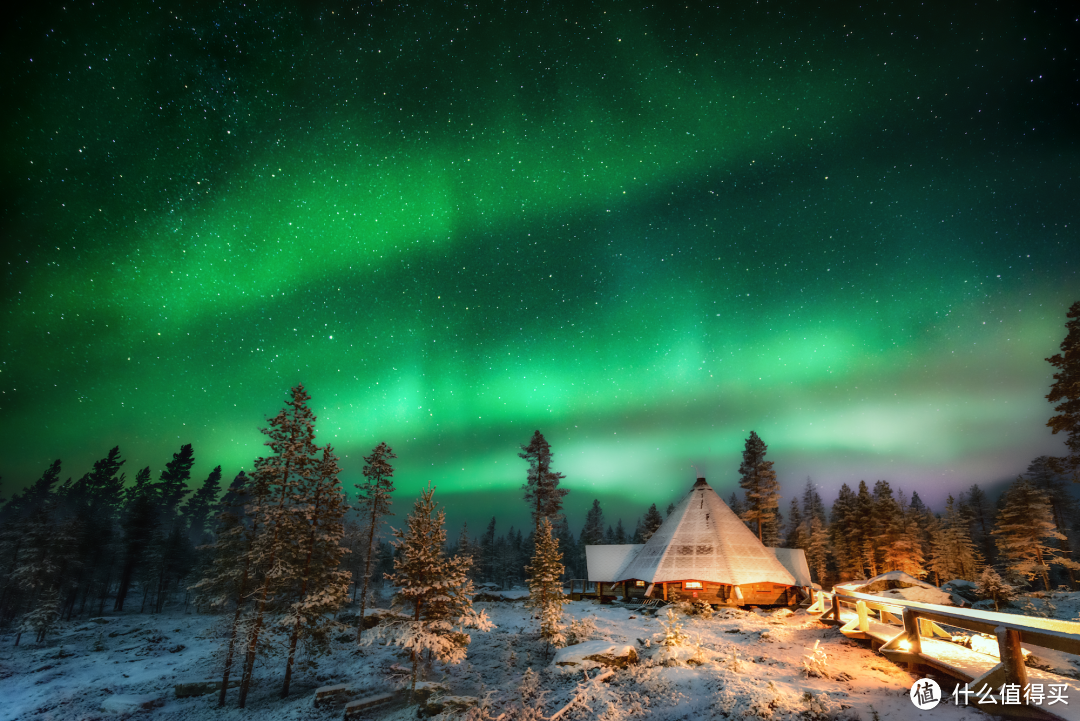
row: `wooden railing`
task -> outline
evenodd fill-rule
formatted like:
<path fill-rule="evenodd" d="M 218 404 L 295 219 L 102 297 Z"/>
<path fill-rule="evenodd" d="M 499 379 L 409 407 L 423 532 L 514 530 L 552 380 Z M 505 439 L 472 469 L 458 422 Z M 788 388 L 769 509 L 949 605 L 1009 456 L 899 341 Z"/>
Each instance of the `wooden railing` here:
<path fill-rule="evenodd" d="M 1076 691 L 1080 691 L 1080 681 L 1029 669 L 1024 664 L 1022 644 L 1080 655 L 1080 623 L 1075 622 L 937 605 L 860 593 L 839 584 L 832 593 L 818 592 L 808 612 L 821 614 L 822 620 L 840 625 L 844 635 L 869 639 L 881 652 L 894 661 L 908 664 L 913 670 L 919 665 L 935 668 L 980 688 L 985 685 L 995 689 L 1006 683 L 1025 687 L 1033 675 L 1035 681 L 1054 680 L 1066 683 Z M 975 633 L 987 634 L 997 639 L 998 662 L 993 664 L 993 658 L 953 644 L 942 645 L 940 639 L 952 640 L 953 636 L 943 625 Z M 1059 718 L 1069 718 L 1078 714 L 1075 707 L 1037 710 Z M 844 623 L 840 611 L 845 606 L 854 608 L 855 616 Z M 979 705 L 985 710 L 997 713 L 1008 713 L 1009 709 L 999 705 L 995 708 Z M 830 608 L 824 607 L 827 599 L 831 601 Z M 877 612 L 877 618 L 871 618 L 871 612 Z"/>

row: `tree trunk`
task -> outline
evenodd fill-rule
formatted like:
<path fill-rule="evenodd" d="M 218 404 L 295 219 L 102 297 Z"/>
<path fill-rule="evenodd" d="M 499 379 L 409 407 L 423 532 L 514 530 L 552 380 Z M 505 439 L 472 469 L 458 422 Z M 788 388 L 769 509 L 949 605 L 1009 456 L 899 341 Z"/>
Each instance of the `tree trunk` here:
<path fill-rule="evenodd" d="M 245 561 L 245 566 L 236 598 L 236 609 L 231 627 L 224 667 L 221 689 L 219 695 L 219 708 L 224 706 L 234 657 L 235 645 L 239 622 L 241 618 L 248 573 L 248 561 Z"/>
<path fill-rule="evenodd" d="M 122 571 L 120 582 L 118 587 L 116 600 L 114 606 L 114 611 L 121 612 L 133 579 L 136 560 L 133 556 L 129 556 Z"/>
<path fill-rule="evenodd" d="M 309 577 L 317 526 L 317 522 L 319 507 L 319 498 L 317 494 L 313 510 L 311 531 L 309 535 L 308 546 L 299 598 L 301 604 L 305 600 Z M 298 615 L 291 634 L 285 675 L 280 698 L 284 698 L 288 696 L 295 654 L 301 629 L 301 620 Z"/>
<path fill-rule="evenodd" d="M 367 596 L 369 588 L 371 573 L 371 559 L 373 551 L 373 543 L 376 521 L 377 521 L 376 506 L 374 502 L 372 504 L 372 516 L 370 521 L 368 545 L 367 549 L 359 615 L 357 637 L 357 644 L 361 643 L 362 632 L 364 628 L 365 613 Z"/>
<path fill-rule="evenodd" d="M 258 639 L 262 629 L 270 581 L 268 574 L 263 581 L 256 618 L 252 630 L 245 657 L 245 661 L 240 690 L 239 707 L 244 708 L 252 680 L 253 668 L 257 653 Z M 268 572 L 273 569 L 276 558 L 277 543 L 280 526 L 280 517 L 274 521 L 270 554 L 266 568 Z M 279 512 L 283 509 L 287 492 L 287 486 L 290 470 L 290 463 L 286 463 L 282 480 L 281 494 L 278 505 Z"/>

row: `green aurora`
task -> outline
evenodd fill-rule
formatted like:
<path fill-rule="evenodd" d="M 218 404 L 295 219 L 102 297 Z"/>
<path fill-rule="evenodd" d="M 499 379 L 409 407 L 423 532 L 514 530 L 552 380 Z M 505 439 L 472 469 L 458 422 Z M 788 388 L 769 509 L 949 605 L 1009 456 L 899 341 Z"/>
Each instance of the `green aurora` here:
<path fill-rule="evenodd" d="M 665 504 L 685 489 L 695 463 L 726 496 L 734 486 L 741 443 L 752 428 L 765 439 L 789 495 L 811 474 L 830 498 L 839 483 L 883 478 L 938 505 L 947 493 L 1016 477 L 1033 457 L 1062 447 L 1045 427 L 1051 355 L 1064 335 L 1065 308 L 1080 297 L 1078 215 L 1075 17 L 1042 6 L 1008 3 L 926 7 L 772 4 L 677 8 L 616 3 L 308 4 L 263 2 L 167 10 L 154 2 L 32 8 L 13 20 L 3 39 L 4 315 L 0 384 L 0 471 L 19 488 L 59 456 L 75 477 L 119 443 L 129 476 L 148 463 L 156 474 L 182 442 L 195 445 L 197 478 L 219 463 L 228 478 L 262 452 L 259 427 L 282 406 L 289 386 L 302 381 L 313 397 L 319 439 L 342 453 L 347 486 L 358 478 L 363 454 L 383 439 L 397 451 L 401 498 L 433 479 L 454 520 L 525 519 L 516 502 L 525 468 L 515 451 L 539 427 L 553 445 L 575 525 L 594 496 L 629 524 L 651 501 Z"/>

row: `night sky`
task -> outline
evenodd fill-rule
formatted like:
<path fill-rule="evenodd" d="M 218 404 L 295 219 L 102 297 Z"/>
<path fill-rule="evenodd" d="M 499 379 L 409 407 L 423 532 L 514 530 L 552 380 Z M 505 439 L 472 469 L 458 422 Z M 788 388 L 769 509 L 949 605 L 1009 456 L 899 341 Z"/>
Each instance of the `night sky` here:
<path fill-rule="evenodd" d="M 830 503 L 840 482 L 884 479 L 939 506 L 946 493 L 1015 478 L 1034 457 L 1063 447 L 1046 427 L 1052 354 L 1064 336 L 1066 307 L 1080 298 L 1078 13 L 1025 3 L 727 3 L 717 7 L 574 2 L 295 4 L 261 0 L 247 3 L 35 3 L 5 22 L 0 50 L 3 248 L 0 467 L 9 491 L 34 479 L 57 456 L 75 478 L 119 443 L 130 479 L 145 464 L 158 472 L 183 442 L 195 445 L 197 482 L 219 463 L 228 479 L 262 452 L 260 426 L 281 408 L 291 385 L 304 382 L 317 415 L 317 441 L 339 449 L 347 488 L 359 478 L 363 454 L 384 440 L 398 452 L 399 514 L 430 478 L 453 523 L 524 522 L 518 449 L 539 428 L 552 444 L 575 528 L 594 496 L 630 527 L 651 501 L 664 506 L 689 489 L 696 466 L 725 497 L 735 488 L 741 444 L 752 428 L 765 440 L 787 496 L 813 477 Z"/>

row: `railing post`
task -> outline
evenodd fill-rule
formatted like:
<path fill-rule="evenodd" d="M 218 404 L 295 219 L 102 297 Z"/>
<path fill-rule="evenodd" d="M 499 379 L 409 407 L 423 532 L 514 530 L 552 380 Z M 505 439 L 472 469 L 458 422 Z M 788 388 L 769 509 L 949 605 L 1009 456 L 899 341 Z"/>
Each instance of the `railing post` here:
<path fill-rule="evenodd" d="M 838 595 L 834 590 L 832 597 L 832 615 L 834 620 L 839 623 L 840 619 L 840 603 Z"/>
<path fill-rule="evenodd" d="M 994 630 L 998 641 L 1000 659 L 1003 663 L 1007 682 L 1018 684 L 1023 688 L 1028 682 L 1022 651 L 1020 631 L 999 626 Z"/>
<path fill-rule="evenodd" d="M 917 615 L 911 608 L 904 607 L 902 613 L 903 624 L 906 634 L 906 639 L 909 644 L 909 652 L 913 654 L 921 654 L 921 640 Z"/>
<path fill-rule="evenodd" d="M 867 613 L 867 607 L 865 601 L 859 600 L 856 604 L 856 608 L 858 616 L 859 631 L 865 633 L 869 631 L 869 627 Z"/>

